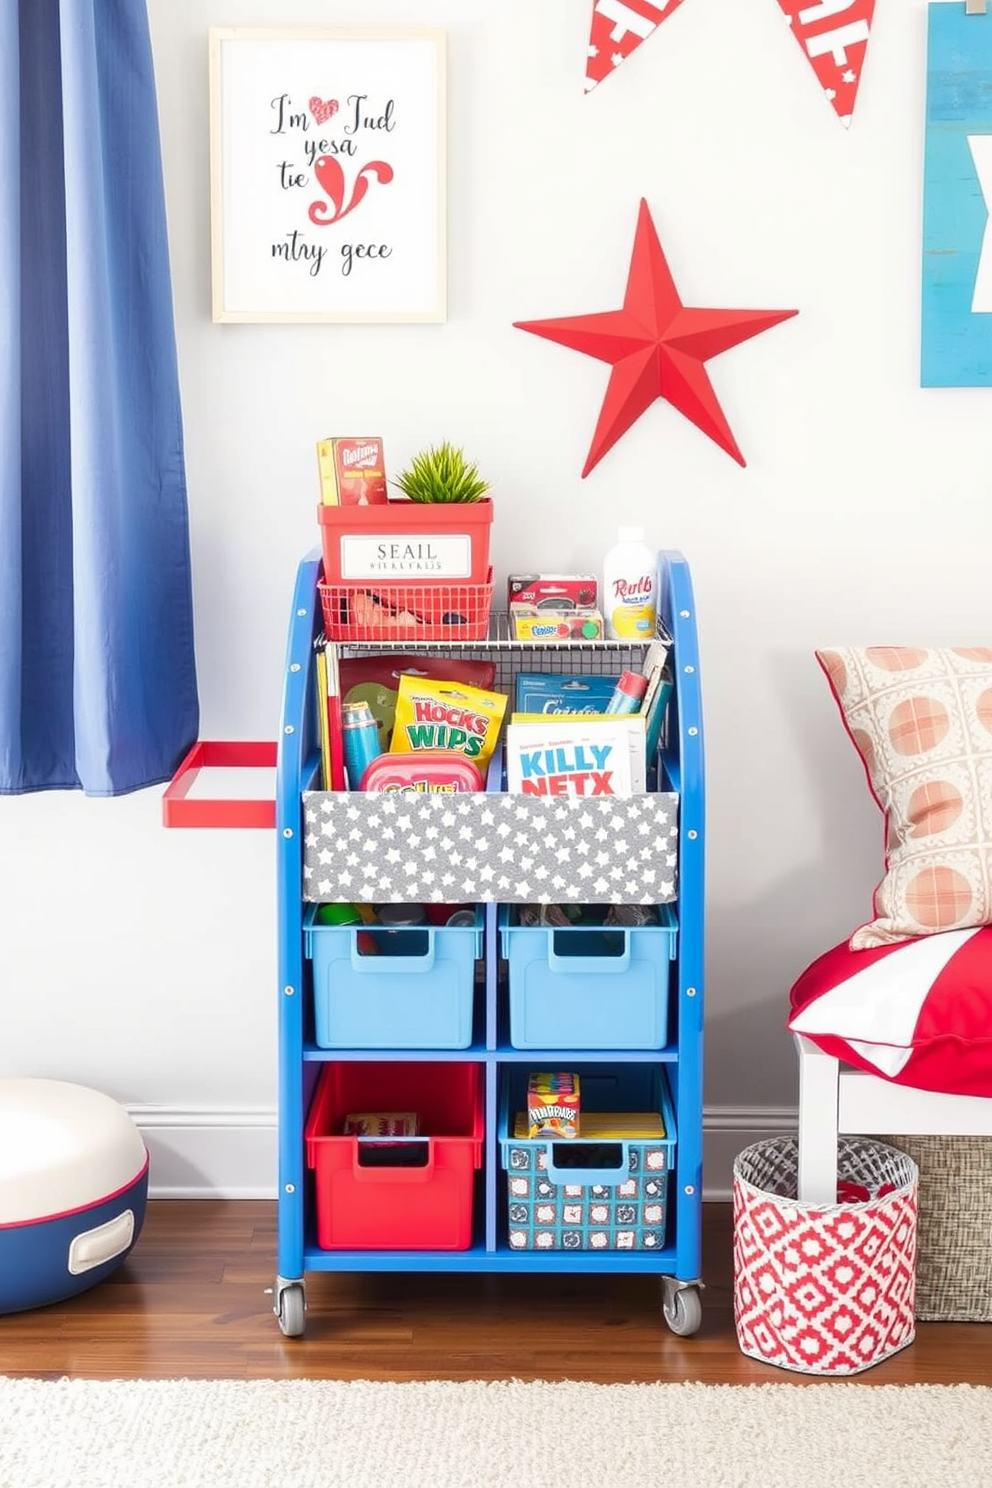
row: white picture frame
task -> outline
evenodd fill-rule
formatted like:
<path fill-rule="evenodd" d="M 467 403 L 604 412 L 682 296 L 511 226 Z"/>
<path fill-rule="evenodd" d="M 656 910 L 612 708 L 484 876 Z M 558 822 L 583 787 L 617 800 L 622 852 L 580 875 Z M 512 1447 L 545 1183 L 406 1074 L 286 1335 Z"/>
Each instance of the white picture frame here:
<path fill-rule="evenodd" d="M 214 322 L 438 322 L 446 319 L 446 217 L 445 32 L 435 29 L 345 29 L 330 27 L 236 27 L 209 30 L 210 88 L 212 316 Z"/>

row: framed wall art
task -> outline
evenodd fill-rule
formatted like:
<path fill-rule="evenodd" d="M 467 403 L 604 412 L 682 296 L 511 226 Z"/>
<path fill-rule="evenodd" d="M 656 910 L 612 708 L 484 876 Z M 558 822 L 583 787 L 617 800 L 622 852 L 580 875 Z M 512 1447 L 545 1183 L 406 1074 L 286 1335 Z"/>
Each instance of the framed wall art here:
<path fill-rule="evenodd" d="M 248 28 L 210 29 L 212 252 L 213 321 L 218 322 L 400 322 L 445 320 L 445 33 L 431 29 Z"/>
<path fill-rule="evenodd" d="M 965 3 L 928 5 L 927 85 L 924 160 L 922 291 L 920 383 L 924 387 L 992 387 L 992 72 L 992 10 L 978 0 Z"/>

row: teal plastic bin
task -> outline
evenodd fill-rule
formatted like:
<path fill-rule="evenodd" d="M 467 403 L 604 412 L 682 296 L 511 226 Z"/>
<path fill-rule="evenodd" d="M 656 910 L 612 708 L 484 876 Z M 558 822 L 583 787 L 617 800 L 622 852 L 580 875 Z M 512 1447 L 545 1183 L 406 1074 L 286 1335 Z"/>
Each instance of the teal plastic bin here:
<path fill-rule="evenodd" d="M 518 1049 L 660 1049 L 667 1041 L 670 970 L 676 951 L 676 922 L 670 906 L 659 906 L 660 923 L 630 928 L 520 926 L 514 907 L 505 905 L 500 913 L 501 953 L 508 964 L 509 1040 Z"/>
<path fill-rule="evenodd" d="M 400 931 L 374 926 L 334 926 L 315 923 L 318 905 L 309 906 L 304 923 L 305 952 L 312 962 L 315 1043 L 322 1048 L 389 1049 L 465 1049 L 472 1043 L 476 963 L 482 957 L 483 915 L 480 906 L 474 907 L 475 924 L 463 926 L 432 926 Z"/>

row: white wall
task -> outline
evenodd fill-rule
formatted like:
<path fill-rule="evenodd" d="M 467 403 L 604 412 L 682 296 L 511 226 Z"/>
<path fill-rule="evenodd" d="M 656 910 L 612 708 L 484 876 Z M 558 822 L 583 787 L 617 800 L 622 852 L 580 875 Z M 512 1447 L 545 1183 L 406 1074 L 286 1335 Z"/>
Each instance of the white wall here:
<path fill-rule="evenodd" d="M 805 964 L 865 918 L 881 861 L 881 823 L 811 653 L 820 644 L 989 642 L 985 564 L 989 533 L 988 392 L 919 390 L 917 373 L 925 0 L 879 6 L 855 121 L 846 132 L 821 96 L 774 0 L 688 0 L 611 80 L 582 95 L 589 0 L 294 0 L 149 0 L 158 82 L 187 446 L 203 738 L 276 737 L 288 606 L 297 558 L 317 541 L 314 441 L 328 433 L 382 432 L 393 472 L 421 445 L 447 436 L 465 445 L 494 484 L 497 579 L 511 567 L 596 568 L 620 521 L 644 522 L 655 545 L 682 548 L 693 566 L 700 623 L 709 773 L 707 1103 L 717 1188 L 747 1132 L 782 1126 L 795 1102 L 795 1060 L 783 1029 L 789 985 Z M 270 1184 L 275 1096 L 274 848 L 271 833 L 168 832 L 159 826 L 160 790 L 111 802 L 51 793 L 2 801 L 1 1071 L 82 1080 L 137 1106 L 162 1150 L 161 1187 L 254 1192 Z M 449 34 L 449 321 L 435 326 L 218 326 L 210 322 L 207 28 L 214 25 L 346 23 L 441 25 Z M 588 312 L 620 305 L 640 196 L 647 198 L 683 298 L 692 305 L 799 309 L 801 315 L 709 363 L 712 381 L 749 464 L 743 471 L 667 404 L 656 404 L 584 482 L 579 477 L 607 380 L 604 365 L 513 329 L 512 320 Z"/>

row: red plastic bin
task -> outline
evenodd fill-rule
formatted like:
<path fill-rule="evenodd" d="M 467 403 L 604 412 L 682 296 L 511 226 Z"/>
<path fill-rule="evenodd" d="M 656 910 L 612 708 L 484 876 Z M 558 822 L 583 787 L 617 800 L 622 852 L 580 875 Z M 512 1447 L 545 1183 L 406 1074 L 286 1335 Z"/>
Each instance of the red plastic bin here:
<path fill-rule="evenodd" d="M 490 564 L 490 543 L 494 502 L 487 496 L 474 503 L 421 503 L 400 499 L 364 506 L 318 506 L 325 577 L 329 583 L 418 582 L 429 578 L 442 583 L 485 584 Z"/>
<path fill-rule="evenodd" d="M 484 1125 L 483 1071 L 481 1064 L 468 1062 L 328 1062 L 321 1072 L 305 1126 L 307 1164 L 315 1173 L 317 1240 L 322 1249 L 465 1250 L 472 1244 L 474 1173 L 482 1164 Z M 349 1112 L 408 1111 L 419 1114 L 419 1137 L 385 1141 L 338 1135 Z"/>

